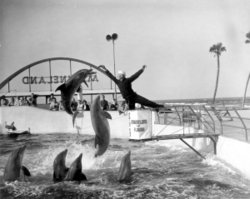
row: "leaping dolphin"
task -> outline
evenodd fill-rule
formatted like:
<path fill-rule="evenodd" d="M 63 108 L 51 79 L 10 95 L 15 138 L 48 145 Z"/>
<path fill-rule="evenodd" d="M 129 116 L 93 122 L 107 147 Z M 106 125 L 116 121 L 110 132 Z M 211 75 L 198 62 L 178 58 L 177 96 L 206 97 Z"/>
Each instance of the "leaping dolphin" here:
<path fill-rule="evenodd" d="M 96 73 L 91 70 L 93 69 L 81 69 L 75 73 L 64 83 L 57 87 L 56 91 L 60 90 L 61 92 L 61 96 L 62 104 L 65 110 L 68 114 L 73 115 L 73 124 L 74 126 L 74 121 L 78 112 L 73 113 L 71 106 L 73 96 L 75 93 L 76 92 L 80 90 L 81 92 L 81 84 L 82 82 L 86 84 L 87 88 L 88 86 L 88 85 L 85 80 L 89 75 L 94 74 Z"/>
<path fill-rule="evenodd" d="M 86 181 L 87 179 L 85 175 L 85 174 L 82 173 L 82 162 L 81 164 L 82 156 L 82 152 L 75 160 L 71 165 L 67 174 L 65 178 L 65 181 L 78 181 L 78 182 L 82 181 Z"/>
<path fill-rule="evenodd" d="M 124 182 L 129 181 L 132 174 L 131 169 L 131 163 L 130 156 L 131 152 L 129 150 L 128 153 L 125 155 L 123 157 L 121 161 L 120 167 L 118 175 L 118 178 L 117 178 L 119 182 Z"/>
<path fill-rule="evenodd" d="M 15 150 L 10 154 L 9 158 L 5 167 L 4 173 L 4 177 L 3 177 L 5 182 L 9 182 L 17 180 L 24 180 L 20 178 L 22 173 L 25 176 L 31 176 L 30 172 L 29 171 L 26 167 L 22 166 L 22 162 L 24 153 L 26 147 L 25 145 L 22 147 L 20 147 Z"/>
<path fill-rule="evenodd" d="M 111 115 L 107 112 L 103 111 L 100 104 L 100 95 L 98 95 L 94 100 L 91 106 L 91 110 L 90 111 L 91 115 L 91 119 L 92 125 L 96 135 L 95 138 L 95 148 L 97 148 L 96 152 L 95 153 L 95 157 L 100 156 L 105 153 L 109 145 L 110 139 L 110 127 L 107 118 L 110 119 L 112 119 Z"/>
<path fill-rule="evenodd" d="M 65 164 L 65 160 L 67 153 L 67 149 L 65 149 L 65 150 L 59 153 L 54 160 L 53 165 L 54 172 L 53 175 L 53 180 L 54 182 L 58 182 L 63 181 L 63 180 L 65 177 L 69 169 L 70 168 L 67 168 Z"/>

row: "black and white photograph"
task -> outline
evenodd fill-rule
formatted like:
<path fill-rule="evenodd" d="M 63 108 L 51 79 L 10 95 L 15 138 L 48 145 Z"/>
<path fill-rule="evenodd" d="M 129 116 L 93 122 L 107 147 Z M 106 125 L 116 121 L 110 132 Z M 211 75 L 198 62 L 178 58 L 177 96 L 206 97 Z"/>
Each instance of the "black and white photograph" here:
<path fill-rule="evenodd" d="M 73 0 L 0 0 L 0 199 L 155 199 L 250 199 L 250 41 L 250 0 Z"/>

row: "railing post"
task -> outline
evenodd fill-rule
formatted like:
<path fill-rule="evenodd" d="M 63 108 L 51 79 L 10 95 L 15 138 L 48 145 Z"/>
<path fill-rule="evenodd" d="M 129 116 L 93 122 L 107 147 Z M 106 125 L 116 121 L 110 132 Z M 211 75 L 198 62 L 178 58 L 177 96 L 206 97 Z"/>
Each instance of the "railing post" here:
<path fill-rule="evenodd" d="M 52 93 L 52 78 L 51 65 L 51 60 L 49 60 L 49 71 L 50 85 L 50 90 Z"/>
<path fill-rule="evenodd" d="M 70 75 L 72 75 L 72 70 L 71 59 L 70 62 Z"/>
<path fill-rule="evenodd" d="M 180 121 L 180 125 L 182 125 L 182 120 L 180 115 L 176 107 L 174 105 L 174 108 L 178 116 Z"/>
<path fill-rule="evenodd" d="M 214 106 L 211 106 L 211 110 L 213 111 L 215 116 L 216 116 L 220 123 L 221 133 L 223 136 L 223 127 L 222 120 L 223 122 L 222 118 L 217 111 Z"/>
<path fill-rule="evenodd" d="M 248 135 L 247 128 L 242 118 L 238 112 L 234 107 L 233 109 L 239 118 L 244 128 L 245 132 L 245 138 L 247 142 L 248 140 Z"/>
<path fill-rule="evenodd" d="M 91 92 L 93 90 L 92 77 L 92 76 L 91 74 L 89 80 L 90 78 L 90 86 Z M 93 95 L 91 93 L 91 104 L 93 101 Z M 91 67 L 90 68 L 91 70 Z"/>
<path fill-rule="evenodd" d="M 206 112 L 211 120 L 212 120 L 214 133 L 216 132 L 215 123 L 215 122 L 211 115 L 204 105 L 203 104 L 203 108 Z"/>
<path fill-rule="evenodd" d="M 8 82 L 8 92 L 10 92 L 10 82 Z"/>
<path fill-rule="evenodd" d="M 188 107 L 195 116 L 198 122 L 198 129 L 201 129 L 200 124 L 200 118 L 190 105 Z"/>
<path fill-rule="evenodd" d="M 30 68 L 28 69 L 29 75 L 29 81 L 28 79 L 29 83 L 29 92 L 31 92 L 31 81 L 30 72 Z"/>

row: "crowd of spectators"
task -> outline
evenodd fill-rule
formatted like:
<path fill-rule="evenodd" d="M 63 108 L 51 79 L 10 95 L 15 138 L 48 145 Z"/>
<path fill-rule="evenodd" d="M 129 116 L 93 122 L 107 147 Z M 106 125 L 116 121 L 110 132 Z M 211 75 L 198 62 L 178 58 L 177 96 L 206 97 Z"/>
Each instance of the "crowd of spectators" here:
<path fill-rule="evenodd" d="M 29 96 L 21 97 L 22 96 L 16 97 L 12 97 L 7 99 L 4 95 L 0 97 L 0 106 L 37 106 L 37 98 L 38 96 L 33 93 Z M 105 95 L 103 95 L 102 94 L 100 103 L 103 110 L 113 110 L 113 111 L 117 110 L 120 112 L 124 112 L 127 108 L 125 101 L 123 101 L 118 105 L 117 101 L 114 99 L 110 102 L 105 99 Z M 77 100 L 73 98 L 71 106 L 72 110 L 74 111 L 78 110 L 79 111 L 88 111 L 90 110 L 90 106 L 86 100 L 84 99 L 80 100 L 82 99 Z M 49 110 L 54 111 L 64 110 L 62 103 L 62 102 L 57 100 L 57 99 L 52 92 L 51 95 L 47 98 L 47 102 L 49 106 Z"/>
<path fill-rule="evenodd" d="M 73 97 L 71 105 L 72 111 L 77 111 L 75 110 L 82 111 L 88 111 L 90 110 L 90 106 L 86 100 L 84 99 L 79 99 L 77 100 Z M 102 95 L 102 98 L 100 102 L 103 110 L 118 110 L 118 105 L 115 100 L 114 98 L 111 103 L 106 100 L 104 95 Z M 63 107 L 61 101 L 59 102 L 57 102 L 57 100 L 53 94 L 51 94 L 48 101 L 49 105 L 49 109 L 52 110 L 63 110 Z"/>
<path fill-rule="evenodd" d="M 24 97 L 18 96 L 20 97 L 14 97 L 14 96 L 9 99 L 7 99 L 5 95 L 1 96 L 0 99 L 0 106 L 37 106 L 37 94 L 36 96 L 33 92 L 30 97 L 26 96 Z"/>

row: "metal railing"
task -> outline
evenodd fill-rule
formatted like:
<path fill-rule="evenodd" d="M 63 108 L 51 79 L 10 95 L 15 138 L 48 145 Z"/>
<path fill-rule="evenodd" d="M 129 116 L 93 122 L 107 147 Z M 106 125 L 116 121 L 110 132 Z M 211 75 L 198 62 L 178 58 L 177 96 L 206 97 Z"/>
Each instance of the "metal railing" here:
<path fill-rule="evenodd" d="M 240 113 L 242 111 L 249 111 L 249 117 L 250 115 L 250 109 L 242 108 L 240 106 L 230 107 L 225 106 L 227 105 L 221 106 L 200 105 L 186 104 L 182 104 L 180 105 L 171 105 L 168 107 L 172 109 L 171 113 L 168 111 L 159 111 L 160 120 L 160 124 L 171 125 L 176 125 L 185 127 L 186 126 L 192 127 L 195 129 L 202 129 L 205 133 L 218 134 L 227 136 L 232 137 L 237 139 L 243 135 L 239 133 L 240 129 L 244 131 L 244 139 L 240 139 L 249 142 L 248 136 L 248 132 L 250 129 L 247 125 L 250 124 L 250 118 L 242 117 Z"/>

